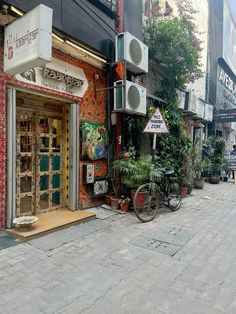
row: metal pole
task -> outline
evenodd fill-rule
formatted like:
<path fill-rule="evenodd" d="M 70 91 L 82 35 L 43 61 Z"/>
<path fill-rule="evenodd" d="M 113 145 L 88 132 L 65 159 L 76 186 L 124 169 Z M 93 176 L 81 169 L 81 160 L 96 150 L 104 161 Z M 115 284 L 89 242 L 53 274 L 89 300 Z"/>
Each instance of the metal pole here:
<path fill-rule="evenodd" d="M 158 134 L 154 134 L 153 137 L 153 145 L 152 150 L 153 148 L 152 153 L 152 162 L 154 162 L 155 153 L 156 149 L 157 135 Z"/>
<path fill-rule="evenodd" d="M 117 121 L 115 133 L 116 133 L 116 158 L 119 158 L 122 146 L 122 117 L 121 113 L 117 113 Z M 119 33 L 123 32 L 123 0 L 117 0 L 117 12 L 118 16 L 117 31 Z M 122 87 L 124 92 L 125 94 L 125 88 Z"/>

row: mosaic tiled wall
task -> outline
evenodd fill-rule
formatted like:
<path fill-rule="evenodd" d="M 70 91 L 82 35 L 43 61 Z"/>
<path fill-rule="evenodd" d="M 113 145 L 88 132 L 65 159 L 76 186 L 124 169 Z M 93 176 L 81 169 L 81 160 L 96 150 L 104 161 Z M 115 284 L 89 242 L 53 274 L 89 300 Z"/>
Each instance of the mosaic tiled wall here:
<path fill-rule="evenodd" d="M 105 124 L 107 119 L 106 116 L 106 91 L 96 92 L 96 89 L 101 89 L 106 87 L 106 77 L 105 72 L 91 65 L 85 63 L 63 53 L 59 51 L 54 51 L 54 57 L 78 67 L 82 68 L 84 71 L 89 85 L 87 90 L 83 98 L 80 102 L 80 110 L 79 114 L 80 124 L 84 122 L 95 122 Z M 93 198 L 92 193 L 92 186 L 82 184 L 82 167 L 84 160 L 80 161 L 79 196 L 79 206 L 82 208 L 86 208 L 100 204 L 103 200 L 103 198 Z M 89 161 L 95 163 L 95 171 L 95 176 L 100 177 L 105 177 L 107 174 L 107 161 L 105 160 Z M 104 170 L 98 172 L 96 169 L 100 168 Z M 81 155 L 81 148 L 80 153 Z"/>
<path fill-rule="evenodd" d="M 1 176 L 0 185 L 0 228 L 4 228 L 5 226 L 6 212 L 6 88 L 5 79 L 2 77 L 0 77 L 0 178 Z"/>

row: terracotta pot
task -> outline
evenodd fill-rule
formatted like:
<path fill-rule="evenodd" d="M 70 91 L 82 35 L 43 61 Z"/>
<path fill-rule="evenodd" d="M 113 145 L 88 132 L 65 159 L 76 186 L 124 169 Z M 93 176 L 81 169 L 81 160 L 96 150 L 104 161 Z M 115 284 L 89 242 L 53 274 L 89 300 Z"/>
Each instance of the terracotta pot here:
<path fill-rule="evenodd" d="M 114 198 L 110 198 L 111 202 L 111 206 L 112 208 L 117 210 L 119 206 L 121 200 L 119 198 L 113 197 Z"/>
<path fill-rule="evenodd" d="M 188 192 L 188 187 L 181 187 L 180 191 L 180 195 L 184 197 L 187 196 Z"/>
<path fill-rule="evenodd" d="M 105 195 L 105 201 L 107 205 L 111 206 L 111 198 L 114 198 L 114 195 Z"/>
<path fill-rule="evenodd" d="M 137 208 L 141 208 L 144 207 L 145 199 L 146 196 L 146 192 L 139 192 L 136 198 L 136 204 L 135 204 Z M 135 192 L 137 191 L 131 191 L 131 198 L 134 205 L 134 200 Z"/>
<path fill-rule="evenodd" d="M 205 178 L 203 177 L 199 178 L 196 178 L 194 181 L 194 187 L 198 189 L 202 189 L 204 186 Z"/>
<path fill-rule="evenodd" d="M 131 201 L 125 200 L 127 201 L 123 201 L 120 203 L 120 207 L 121 211 L 127 212 L 129 210 L 130 202 Z"/>

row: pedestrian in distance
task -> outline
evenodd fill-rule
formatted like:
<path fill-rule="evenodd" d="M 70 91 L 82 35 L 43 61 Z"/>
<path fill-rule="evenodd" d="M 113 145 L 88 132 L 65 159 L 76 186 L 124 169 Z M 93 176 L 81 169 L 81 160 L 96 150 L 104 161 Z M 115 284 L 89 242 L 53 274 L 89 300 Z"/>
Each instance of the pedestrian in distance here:
<path fill-rule="evenodd" d="M 236 144 L 234 144 L 233 147 L 233 149 L 230 153 L 230 155 L 236 156 Z"/>
<path fill-rule="evenodd" d="M 233 149 L 230 153 L 231 156 L 236 156 L 236 144 L 234 144 L 233 147 Z M 232 177 L 234 180 L 234 169 L 232 172 Z"/>

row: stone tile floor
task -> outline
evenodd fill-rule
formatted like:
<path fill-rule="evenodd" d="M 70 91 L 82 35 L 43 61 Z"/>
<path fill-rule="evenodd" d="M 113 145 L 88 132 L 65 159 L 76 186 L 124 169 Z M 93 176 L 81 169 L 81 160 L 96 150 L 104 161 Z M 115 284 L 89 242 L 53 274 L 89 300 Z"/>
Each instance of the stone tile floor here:
<path fill-rule="evenodd" d="M 20 243 L 20 241 L 14 238 L 7 235 L 6 234 L 4 231 L 0 231 L 0 250 L 5 249 L 12 246 Z"/>
<path fill-rule="evenodd" d="M 236 314 L 236 186 L 231 182 L 216 185 L 206 184 L 204 190 L 193 190 L 193 196 L 185 198 L 181 209 L 176 212 L 171 212 L 167 209 L 161 211 L 160 215 L 152 222 L 144 224 L 139 222 L 133 213 L 125 215 L 118 214 L 102 218 L 82 225 L 74 226 L 34 240 L 4 249 L 0 250 L 0 313 L 37 313 L 128 314 Z M 172 255 L 164 254 L 157 250 L 138 245 L 137 239 L 150 239 L 178 246 L 178 250 Z"/>

